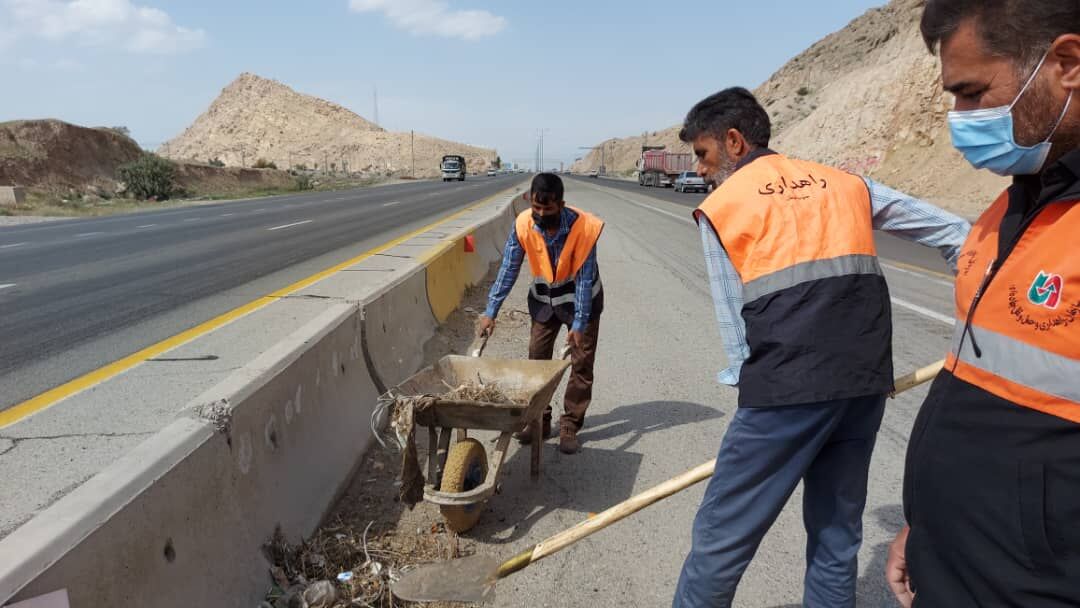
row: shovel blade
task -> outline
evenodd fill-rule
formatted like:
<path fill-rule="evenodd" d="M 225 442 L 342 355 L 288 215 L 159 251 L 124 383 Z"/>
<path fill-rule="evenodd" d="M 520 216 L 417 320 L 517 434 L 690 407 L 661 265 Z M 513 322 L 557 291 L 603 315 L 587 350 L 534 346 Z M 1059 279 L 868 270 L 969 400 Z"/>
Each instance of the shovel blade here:
<path fill-rule="evenodd" d="M 419 565 L 401 572 L 400 578 L 392 584 L 391 588 L 394 595 L 402 600 L 420 602 L 447 601 L 469 603 L 479 603 L 492 599 L 494 595 L 494 587 L 501 562 L 492 556 L 484 555 L 475 555 L 468 557 L 442 562 Z"/>

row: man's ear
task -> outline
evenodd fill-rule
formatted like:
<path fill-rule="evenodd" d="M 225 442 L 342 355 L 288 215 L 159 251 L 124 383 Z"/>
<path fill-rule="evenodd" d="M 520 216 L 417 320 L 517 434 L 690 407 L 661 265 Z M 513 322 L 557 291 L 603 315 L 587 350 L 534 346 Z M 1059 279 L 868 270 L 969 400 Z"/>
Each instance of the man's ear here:
<path fill-rule="evenodd" d="M 531 203 L 531 191 L 526 191 L 523 196 L 524 200 Z"/>
<path fill-rule="evenodd" d="M 724 146 L 730 158 L 741 158 L 746 152 L 746 143 L 741 133 L 736 129 L 732 128 L 726 132 L 724 140 Z"/>
<path fill-rule="evenodd" d="M 1080 88 L 1080 35 L 1074 34 L 1064 34 L 1054 41 L 1053 54 L 1061 63 L 1063 72 L 1061 82 L 1064 87 L 1074 91 Z"/>

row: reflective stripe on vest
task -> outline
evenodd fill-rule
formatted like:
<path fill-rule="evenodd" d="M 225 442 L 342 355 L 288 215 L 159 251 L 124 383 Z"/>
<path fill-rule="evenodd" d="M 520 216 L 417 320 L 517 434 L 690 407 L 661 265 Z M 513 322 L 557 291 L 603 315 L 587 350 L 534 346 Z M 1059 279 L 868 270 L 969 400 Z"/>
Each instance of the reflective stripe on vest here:
<path fill-rule="evenodd" d="M 568 304 L 575 304 L 576 298 L 575 282 L 573 279 L 557 284 L 548 284 L 544 279 L 536 278 L 530 288 L 530 294 L 540 303 L 556 307 Z M 602 282 L 598 279 L 593 283 L 591 297 L 596 298 L 602 290 Z"/>
<path fill-rule="evenodd" d="M 1029 408 L 1080 423 L 1080 249 L 1073 244 L 1080 231 L 1080 205 L 1075 202 L 1054 202 L 1039 210 L 1005 260 L 996 260 L 997 270 L 986 286 L 987 270 L 998 255 L 1000 226 L 1008 207 L 1008 192 L 1002 194 L 973 227 L 961 253 L 956 288 L 956 314 L 958 325 L 947 367 L 957 378 L 1019 406 Z M 983 290 L 965 335 L 965 322 L 981 286 Z"/>
<path fill-rule="evenodd" d="M 1080 403 L 1080 360 L 1062 356 L 1037 348 L 1027 343 L 981 328 L 977 330 L 977 341 L 982 357 L 976 356 L 970 340 L 966 340 L 961 348 L 960 344 L 964 324 L 958 323 L 953 336 L 953 359 L 992 375 L 1026 390 L 1044 393 L 1048 398 L 1068 401 L 1074 404 Z M 1046 404 L 1052 404 L 1052 400 L 1041 400 Z"/>
<path fill-rule="evenodd" d="M 743 296 L 746 301 L 752 301 L 765 296 L 806 282 L 841 276 L 864 274 L 883 275 L 877 256 L 853 254 L 829 259 L 817 260 L 801 263 L 761 277 L 744 285 Z"/>

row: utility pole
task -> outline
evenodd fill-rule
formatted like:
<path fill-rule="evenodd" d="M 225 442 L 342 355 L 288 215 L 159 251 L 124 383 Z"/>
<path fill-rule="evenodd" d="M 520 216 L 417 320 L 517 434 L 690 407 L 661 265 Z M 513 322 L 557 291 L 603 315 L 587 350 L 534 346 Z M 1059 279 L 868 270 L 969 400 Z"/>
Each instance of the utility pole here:
<path fill-rule="evenodd" d="M 551 130 L 547 128 L 538 129 L 539 140 L 537 157 L 538 155 L 538 160 L 537 164 L 538 168 L 538 172 L 542 172 L 545 170 L 544 163 L 544 135 Z"/>
<path fill-rule="evenodd" d="M 410 130 L 410 142 L 411 164 L 411 175 L 414 179 L 416 178 L 415 169 L 415 147 L 414 149 L 415 134 L 414 130 Z"/>
<path fill-rule="evenodd" d="M 374 118 L 374 123 L 376 126 L 380 126 L 379 117 L 378 103 L 377 92 L 377 86 L 373 85 L 373 96 Z"/>

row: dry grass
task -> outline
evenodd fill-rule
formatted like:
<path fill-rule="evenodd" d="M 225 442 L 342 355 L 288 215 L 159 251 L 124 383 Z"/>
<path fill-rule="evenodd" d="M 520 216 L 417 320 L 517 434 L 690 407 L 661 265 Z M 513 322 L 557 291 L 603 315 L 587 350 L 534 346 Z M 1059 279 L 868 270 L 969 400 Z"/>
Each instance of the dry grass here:
<path fill-rule="evenodd" d="M 320 580 L 332 581 L 338 592 L 338 600 L 332 607 L 404 608 L 418 605 L 391 596 L 390 585 L 405 567 L 420 563 L 443 561 L 469 555 L 475 551 L 471 543 L 462 540 L 440 522 L 433 523 L 430 514 L 419 518 L 420 523 L 404 524 L 401 504 L 393 500 L 394 468 L 391 463 L 395 457 L 376 447 L 366 457 L 351 486 L 323 526 L 307 540 L 298 544 L 290 544 L 277 530 L 264 550 L 272 564 L 271 577 L 274 583 L 266 599 L 273 606 L 291 589 L 301 589 Z M 434 608 L 451 608 L 459 604 L 422 604 Z M 352 573 L 346 580 L 339 580 L 340 573 Z"/>
<path fill-rule="evenodd" d="M 479 381 L 475 382 L 468 382 L 455 387 L 447 385 L 450 390 L 439 398 L 455 401 L 474 401 L 486 403 L 505 404 L 512 404 L 516 402 L 503 392 L 497 383 Z"/>

